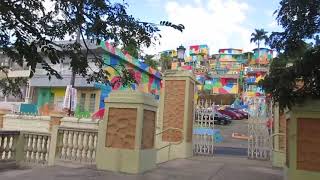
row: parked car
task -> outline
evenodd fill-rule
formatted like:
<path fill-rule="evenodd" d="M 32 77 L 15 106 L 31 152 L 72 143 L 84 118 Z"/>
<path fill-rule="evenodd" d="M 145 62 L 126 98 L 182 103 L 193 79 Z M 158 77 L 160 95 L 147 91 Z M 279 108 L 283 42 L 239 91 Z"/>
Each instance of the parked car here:
<path fill-rule="evenodd" d="M 217 111 L 216 113 L 215 111 L 214 122 L 216 124 L 221 124 L 226 125 L 231 123 L 232 121 L 232 119 L 228 116 L 224 115 Z"/>
<path fill-rule="evenodd" d="M 248 115 L 249 117 L 248 113 L 242 110 L 234 108 L 229 107 L 227 108 L 226 109 L 237 113 L 242 115 L 243 117 L 243 119 L 248 119 Z"/>
<path fill-rule="evenodd" d="M 229 116 L 231 119 L 235 120 L 239 120 L 243 117 L 241 115 L 235 112 L 229 110 L 223 109 L 225 110 L 220 109 L 220 110 L 217 111 L 220 112 L 222 114 Z"/>

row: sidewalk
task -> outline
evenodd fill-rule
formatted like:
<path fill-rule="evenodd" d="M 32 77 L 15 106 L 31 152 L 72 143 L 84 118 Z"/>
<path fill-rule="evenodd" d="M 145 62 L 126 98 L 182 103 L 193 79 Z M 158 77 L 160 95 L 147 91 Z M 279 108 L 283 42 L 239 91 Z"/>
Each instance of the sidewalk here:
<path fill-rule="evenodd" d="M 93 168 L 83 167 L 64 167 L 60 166 L 46 167 L 39 167 L 31 169 L 23 169 L 0 171 L 0 179 L 3 180 L 79 180 L 154 180 L 258 180 L 282 180 L 283 178 L 281 169 L 277 169 L 271 168 L 271 162 L 249 160 L 243 157 L 222 156 L 218 156 L 214 158 L 210 157 L 195 157 L 188 159 L 181 159 L 168 162 L 161 164 L 154 170 L 138 175 L 130 175 L 121 173 L 117 173 L 105 171 L 99 171 Z"/>

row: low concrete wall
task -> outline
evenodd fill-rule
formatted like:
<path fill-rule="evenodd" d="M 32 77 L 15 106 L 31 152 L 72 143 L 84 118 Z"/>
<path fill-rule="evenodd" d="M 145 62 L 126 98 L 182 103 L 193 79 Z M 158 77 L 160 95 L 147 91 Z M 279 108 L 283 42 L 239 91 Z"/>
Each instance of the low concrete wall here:
<path fill-rule="evenodd" d="M 50 116 L 33 116 L 23 115 L 9 114 L 5 114 L 3 118 L 3 125 L 2 130 L 6 130 L 23 131 L 42 132 L 48 133 L 49 131 L 50 133 L 50 123 L 51 119 Z"/>
<path fill-rule="evenodd" d="M 59 124 L 63 127 L 73 128 L 86 129 L 91 129 L 98 130 L 98 127 L 99 121 L 94 120 L 87 118 L 82 118 L 68 117 L 63 117 L 61 120 L 61 124 Z"/>
<path fill-rule="evenodd" d="M 95 120 L 85 118 L 65 117 L 61 118 L 61 120 L 54 116 L 35 116 L 21 115 L 11 114 L 7 114 L 3 116 L 2 129 L 3 130 L 25 131 L 38 132 L 43 132 L 50 133 L 53 125 L 61 125 L 61 127 L 73 128 L 84 129 L 90 129 L 97 130 L 98 128 L 98 124 L 99 122 Z"/>

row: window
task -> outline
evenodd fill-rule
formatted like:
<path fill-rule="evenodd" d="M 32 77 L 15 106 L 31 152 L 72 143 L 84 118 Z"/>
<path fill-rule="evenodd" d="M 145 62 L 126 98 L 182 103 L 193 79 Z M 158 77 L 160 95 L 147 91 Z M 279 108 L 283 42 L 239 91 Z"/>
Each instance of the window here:
<path fill-rule="evenodd" d="M 95 112 L 95 108 L 96 98 L 96 94 L 95 93 L 91 93 L 90 95 L 89 106 L 89 111 L 91 112 Z"/>
<path fill-rule="evenodd" d="M 79 109 L 82 113 L 85 109 L 85 104 L 86 94 L 85 93 L 81 93 L 79 103 Z"/>
<path fill-rule="evenodd" d="M 56 104 L 55 102 L 55 107 L 60 110 L 64 109 L 63 108 L 64 97 L 62 96 L 57 96 L 56 98 L 55 96 Z"/>

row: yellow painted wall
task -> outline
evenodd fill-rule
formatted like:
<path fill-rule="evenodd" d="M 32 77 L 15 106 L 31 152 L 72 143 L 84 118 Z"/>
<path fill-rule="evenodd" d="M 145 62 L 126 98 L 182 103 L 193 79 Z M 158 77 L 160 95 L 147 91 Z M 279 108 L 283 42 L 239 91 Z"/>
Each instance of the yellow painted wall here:
<path fill-rule="evenodd" d="M 66 89 L 64 88 L 52 88 L 52 92 L 54 93 L 55 97 L 58 96 L 56 97 L 60 96 L 59 97 L 63 96 L 64 97 Z"/>

